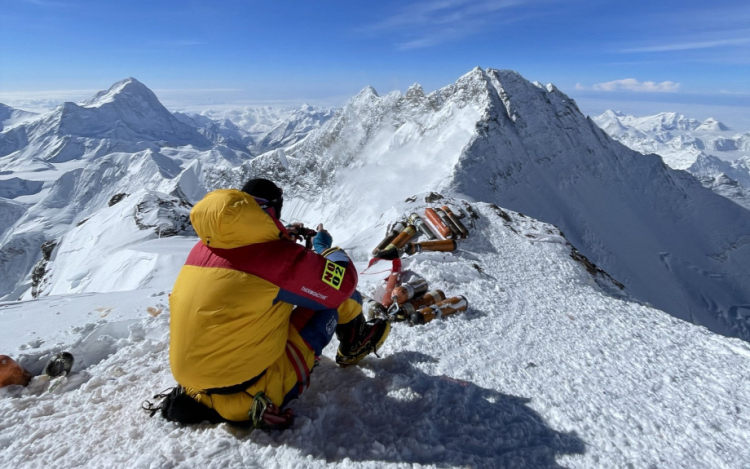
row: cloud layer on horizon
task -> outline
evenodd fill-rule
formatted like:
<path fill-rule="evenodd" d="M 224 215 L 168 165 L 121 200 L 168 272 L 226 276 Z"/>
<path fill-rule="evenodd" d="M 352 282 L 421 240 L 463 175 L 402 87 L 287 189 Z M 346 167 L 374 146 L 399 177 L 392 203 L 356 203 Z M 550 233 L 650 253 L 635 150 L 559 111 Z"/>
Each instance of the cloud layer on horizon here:
<path fill-rule="evenodd" d="M 602 83 L 598 83 L 588 87 L 580 83 L 576 84 L 576 90 L 589 90 L 609 92 L 620 91 L 647 92 L 674 93 L 679 91 L 681 84 L 676 82 L 670 81 L 657 82 L 651 81 L 641 82 L 634 78 L 626 78 Z"/>

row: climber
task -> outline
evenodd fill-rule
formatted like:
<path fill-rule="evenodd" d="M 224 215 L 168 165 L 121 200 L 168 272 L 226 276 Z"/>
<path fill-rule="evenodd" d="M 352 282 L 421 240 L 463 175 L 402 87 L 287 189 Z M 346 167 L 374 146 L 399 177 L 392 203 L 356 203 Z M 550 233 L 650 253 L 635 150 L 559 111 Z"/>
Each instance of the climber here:
<path fill-rule="evenodd" d="M 335 362 L 342 367 L 353 365 L 381 346 L 390 331 L 389 323 L 381 319 L 366 321 L 363 315 L 355 267 L 343 250 L 331 247 L 332 237 L 319 225 L 310 250 L 296 243 L 293 236 L 310 236 L 300 224 L 285 228 L 280 221 L 283 198 L 281 189 L 267 179 L 252 179 L 240 190 L 216 190 L 205 196 L 191 211 L 191 221 L 200 239 L 191 252 L 177 279 L 170 297 L 170 365 L 178 386 L 162 404 L 162 416 L 185 423 L 222 421 L 261 428 L 287 428 L 292 422 L 292 409 L 282 410 L 310 384 L 310 373 L 335 331 L 340 343 Z"/>

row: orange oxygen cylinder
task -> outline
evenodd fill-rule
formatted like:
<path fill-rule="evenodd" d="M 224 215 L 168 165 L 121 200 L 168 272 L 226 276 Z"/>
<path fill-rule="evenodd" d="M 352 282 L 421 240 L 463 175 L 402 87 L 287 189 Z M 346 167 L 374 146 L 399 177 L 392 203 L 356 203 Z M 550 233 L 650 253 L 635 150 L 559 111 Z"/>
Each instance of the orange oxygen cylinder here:
<path fill-rule="evenodd" d="M 395 238 L 391 242 L 383 251 L 387 251 L 390 249 L 399 249 L 401 248 L 416 235 L 416 229 L 413 225 L 409 225 Z"/>
<path fill-rule="evenodd" d="M 390 307 L 393 302 L 392 297 L 392 291 L 398 284 L 400 276 L 401 264 L 400 259 L 394 259 L 393 264 L 392 271 L 388 278 L 383 296 L 381 303 L 386 308 Z"/>
<path fill-rule="evenodd" d="M 407 254 L 412 255 L 421 252 L 451 252 L 457 250 L 457 245 L 456 240 L 448 239 L 444 240 L 426 241 L 418 243 L 409 243 L 405 246 L 404 251 Z"/>
<path fill-rule="evenodd" d="M 406 302 L 400 305 L 400 314 L 402 314 L 404 318 L 409 318 L 420 309 L 440 302 L 446 299 L 445 294 L 440 290 L 435 290 L 427 293 L 420 297 Z"/>
<path fill-rule="evenodd" d="M 448 226 L 451 231 L 454 234 L 453 239 L 460 237 L 462 234 L 460 230 L 447 215 L 442 209 L 436 208 L 435 211 L 446 226 Z"/>
<path fill-rule="evenodd" d="M 6 355 L 0 355 L 0 388 L 12 385 L 16 385 L 27 386 L 32 377 L 32 375 L 14 360 L 10 357 Z"/>
<path fill-rule="evenodd" d="M 425 209 L 425 217 L 435 228 L 441 236 L 445 239 L 454 238 L 453 232 L 451 230 L 441 219 L 433 208 L 429 207 Z"/>
<path fill-rule="evenodd" d="M 441 207 L 450 220 L 454 223 L 461 233 L 461 237 L 466 238 L 469 234 L 469 232 L 465 225 L 460 221 L 458 216 L 455 214 L 453 212 L 449 207 L 445 205 Z"/>
<path fill-rule="evenodd" d="M 419 324 L 423 324 L 431 321 L 437 318 L 443 318 L 461 311 L 466 311 L 468 308 L 468 302 L 464 296 L 457 296 L 442 301 L 436 304 L 420 309 L 415 313 L 410 315 L 409 320 L 412 325 Z"/>
<path fill-rule="evenodd" d="M 406 226 L 404 223 L 399 221 L 388 230 L 388 234 L 386 236 L 377 246 L 372 252 L 373 255 L 376 255 L 392 242 L 398 235 L 398 234 L 402 232 Z"/>
<path fill-rule="evenodd" d="M 420 296 L 428 291 L 428 284 L 426 280 L 422 278 L 415 278 L 408 282 L 394 288 L 391 295 L 392 300 L 399 305 L 409 300 Z"/>

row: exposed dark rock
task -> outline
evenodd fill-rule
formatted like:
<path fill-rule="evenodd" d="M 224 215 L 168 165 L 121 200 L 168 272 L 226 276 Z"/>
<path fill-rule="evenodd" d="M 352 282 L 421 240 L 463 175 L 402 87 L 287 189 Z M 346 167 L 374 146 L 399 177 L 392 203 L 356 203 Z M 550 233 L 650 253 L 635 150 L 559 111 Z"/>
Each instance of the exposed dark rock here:
<path fill-rule="evenodd" d="M 425 198 L 425 202 L 428 203 L 432 203 L 437 202 L 443 200 L 443 196 L 441 194 L 433 192 L 430 192 Z"/>
<path fill-rule="evenodd" d="M 43 260 L 49 261 L 53 252 L 55 248 L 58 244 L 58 240 L 51 240 L 46 242 L 41 245 L 41 249 L 43 256 Z"/>
<path fill-rule="evenodd" d="M 596 266 L 595 264 L 588 260 L 588 258 L 579 252 L 576 248 L 572 247 L 570 255 L 574 260 L 582 264 L 591 275 L 595 277 L 601 276 L 607 279 L 617 286 L 620 290 L 624 289 L 624 285 L 613 278 L 605 271 Z"/>
<path fill-rule="evenodd" d="M 32 289 L 31 294 L 33 298 L 37 298 L 41 292 L 44 286 L 48 283 L 46 277 L 48 270 L 48 265 L 51 259 L 52 254 L 58 244 L 58 240 L 50 240 L 42 244 L 40 248 L 42 252 L 42 259 L 40 259 L 34 267 L 31 274 L 32 284 Z"/>
<path fill-rule="evenodd" d="M 116 204 L 129 195 L 125 193 L 119 193 L 112 196 L 108 203 L 108 206 L 112 206 Z"/>
<path fill-rule="evenodd" d="M 136 225 L 142 230 L 152 230 L 156 232 L 158 237 L 168 237 L 178 235 L 193 235 L 194 231 L 191 224 L 190 217 L 191 204 L 184 199 L 164 194 L 149 193 L 136 205 L 134 217 Z"/>
<path fill-rule="evenodd" d="M 490 204 L 490 207 L 502 218 L 507 222 L 512 222 L 512 220 L 509 214 L 496 205 L 494 204 Z"/>

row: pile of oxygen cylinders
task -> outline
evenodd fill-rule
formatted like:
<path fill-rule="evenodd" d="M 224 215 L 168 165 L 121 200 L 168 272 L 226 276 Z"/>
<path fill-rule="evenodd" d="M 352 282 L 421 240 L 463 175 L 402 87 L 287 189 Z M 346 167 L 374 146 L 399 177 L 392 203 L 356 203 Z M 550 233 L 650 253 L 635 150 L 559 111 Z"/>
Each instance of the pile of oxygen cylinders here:
<path fill-rule="evenodd" d="M 398 221 L 389 227 L 386 236 L 373 251 L 373 257 L 385 259 L 392 259 L 399 258 L 404 254 L 411 255 L 425 251 L 437 251 L 448 252 L 456 250 L 457 246 L 456 240 L 468 237 L 469 231 L 460 219 L 466 216 L 458 209 L 460 215 L 456 215 L 450 207 L 444 204 L 440 207 L 427 207 L 424 212 L 424 218 L 415 212 L 410 214 L 405 220 Z M 411 242 L 415 237 L 424 236 L 427 240 L 419 242 Z"/>
<path fill-rule="evenodd" d="M 469 231 L 460 219 L 467 217 L 461 209 L 457 209 L 458 215 L 446 204 L 439 207 L 426 207 L 422 216 L 415 212 L 389 226 L 386 236 L 373 251 L 374 258 L 394 260 L 394 265 L 403 254 L 412 255 L 426 251 L 449 252 L 457 250 L 457 240 L 468 237 Z M 381 317 L 393 321 L 407 321 L 412 325 L 422 324 L 460 312 L 468 309 L 468 300 L 463 296 L 446 297 L 443 291 L 437 290 L 430 291 L 426 279 L 416 276 L 401 285 L 401 270 L 395 268 L 387 280 L 382 299 L 378 301 L 369 297 L 364 297 L 363 308 L 369 318 Z M 424 237 L 424 241 L 412 242 L 419 237 Z"/>
<path fill-rule="evenodd" d="M 414 276 L 410 281 L 397 286 L 390 286 L 391 282 L 388 282 L 381 303 L 366 296 L 363 301 L 363 308 L 370 319 L 378 317 L 387 319 L 391 321 L 407 321 L 412 325 L 424 324 L 435 319 L 440 319 L 468 309 L 468 300 L 463 296 L 456 296 L 448 298 L 442 290 L 429 290 L 427 281 L 423 278 Z"/>

